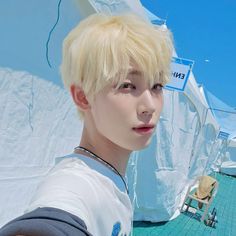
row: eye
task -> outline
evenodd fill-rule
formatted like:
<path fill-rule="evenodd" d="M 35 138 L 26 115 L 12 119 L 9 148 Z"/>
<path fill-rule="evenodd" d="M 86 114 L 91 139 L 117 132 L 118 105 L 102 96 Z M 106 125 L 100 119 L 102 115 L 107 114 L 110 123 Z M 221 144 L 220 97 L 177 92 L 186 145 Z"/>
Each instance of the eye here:
<path fill-rule="evenodd" d="M 126 83 L 122 83 L 119 87 L 118 89 L 126 89 L 124 90 L 131 89 L 136 89 L 136 88 L 132 83 L 124 82 Z"/>
<path fill-rule="evenodd" d="M 154 90 L 156 92 L 161 92 L 163 87 L 164 86 L 159 83 L 155 84 L 154 83 L 154 87 L 153 85 L 152 90 Z"/>

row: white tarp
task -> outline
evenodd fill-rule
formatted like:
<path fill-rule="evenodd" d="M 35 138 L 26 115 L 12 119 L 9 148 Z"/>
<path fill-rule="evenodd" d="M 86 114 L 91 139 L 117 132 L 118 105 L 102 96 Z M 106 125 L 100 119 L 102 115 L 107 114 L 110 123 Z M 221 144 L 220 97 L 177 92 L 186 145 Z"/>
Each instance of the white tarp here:
<path fill-rule="evenodd" d="M 220 168 L 220 172 L 230 175 L 236 176 L 236 138 L 234 139 L 232 139 L 227 142 L 227 147 L 226 145 L 224 156 L 222 156 L 222 162 Z"/>

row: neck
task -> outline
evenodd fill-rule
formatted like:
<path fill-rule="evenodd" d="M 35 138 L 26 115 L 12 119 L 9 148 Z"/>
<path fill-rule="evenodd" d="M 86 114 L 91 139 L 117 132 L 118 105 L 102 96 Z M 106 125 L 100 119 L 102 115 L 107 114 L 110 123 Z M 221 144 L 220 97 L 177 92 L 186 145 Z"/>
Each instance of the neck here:
<path fill-rule="evenodd" d="M 86 127 L 84 127 L 81 140 L 80 145 L 81 146 L 89 150 L 97 155 L 107 162 L 111 165 L 115 167 L 119 173 L 123 176 L 125 175 L 126 168 L 129 157 L 131 151 L 122 148 L 103 137 L 98 136 L 98 138 L 96 134 L 91 135 Z M 80 151 L 82 154 L 87 156 L 90 154 L 87 154 L 82 151 Z"/>

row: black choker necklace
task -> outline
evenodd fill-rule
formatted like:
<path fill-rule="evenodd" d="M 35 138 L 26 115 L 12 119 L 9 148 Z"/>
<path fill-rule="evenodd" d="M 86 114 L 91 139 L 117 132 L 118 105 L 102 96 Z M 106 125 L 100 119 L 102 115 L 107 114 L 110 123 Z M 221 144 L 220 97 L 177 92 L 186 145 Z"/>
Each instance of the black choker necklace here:
<path fill-rule="evenodd" d="M 79 146 L 78 146 L 74 148 L 75 152 L 77 150 L 81 150 L 87 153 L 93 158 L 96 160 L 101 161 L 99 162 L 103 164 L 110 169 L 120 177 L 123 182 L 125 186 L 126 192 L 129 193 L 127 184 L 126 183 L 126 182 L 123 177 L 115 167 L 97 155 L 89 150 L 83 147 Z"/>

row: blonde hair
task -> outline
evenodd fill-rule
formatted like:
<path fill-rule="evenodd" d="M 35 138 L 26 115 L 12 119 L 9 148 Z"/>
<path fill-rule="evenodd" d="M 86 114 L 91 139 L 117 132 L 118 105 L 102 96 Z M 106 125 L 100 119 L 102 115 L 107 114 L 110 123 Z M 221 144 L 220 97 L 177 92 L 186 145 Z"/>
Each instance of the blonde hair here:
<path fill-rule="evenodd" d="M 93 96 L 109 83 L 116 80 L 118 83 L 125 79 L 130 68 L 130 64 L 134 63 L 144 75 L 147 80 L 152 84 L 159 81 L 163 86 L 169 81 L 170 71 L 170 65 L 173 47 L 171 33 L 166 29 L 159 26 L 155 26 L 133 14 L 129 14 L 112 16 L 101 14 L 94 14 L 79 23 L 68 35 L 65 39 L 63 45 L 63 57 L 61 67 L 61 71 L 62 77 L 65 87 L 69 89 L 72 84 L 81 86 L 85 93 Z"/>

